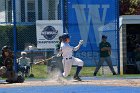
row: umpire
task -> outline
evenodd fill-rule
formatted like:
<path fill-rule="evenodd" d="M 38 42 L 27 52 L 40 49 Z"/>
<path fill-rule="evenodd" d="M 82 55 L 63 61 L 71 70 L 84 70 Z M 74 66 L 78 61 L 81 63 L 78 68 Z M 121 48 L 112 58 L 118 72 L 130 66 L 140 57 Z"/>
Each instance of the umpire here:
<path fill-rule="evenodd" d="M 116 73 L 112 65 L 111 56 L 110 58 L 111 52 L 111 47 L 110 43 L 105 40 L 107 40 L 107 36 L 103 35 L 102 36 L 102 40 L 99 45 L 100 51 L 100 59 L 98 64 L 93 75 L 96 76 L 97 73 L 101 66 L 103 65 L 104 61 L 106 61 L 110 69 L 114 76 L 115 74 L 116 76 Z"/>

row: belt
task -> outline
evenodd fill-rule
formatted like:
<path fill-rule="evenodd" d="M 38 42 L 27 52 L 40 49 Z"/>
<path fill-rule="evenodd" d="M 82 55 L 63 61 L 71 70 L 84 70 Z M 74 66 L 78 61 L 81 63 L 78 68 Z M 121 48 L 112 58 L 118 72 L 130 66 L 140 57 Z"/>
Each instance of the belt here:
<path fill-rule="evenodd" d="M 67 60 L 72 59 L 72 57 L 68 57 L 70 58 L 64 58 Z"/>

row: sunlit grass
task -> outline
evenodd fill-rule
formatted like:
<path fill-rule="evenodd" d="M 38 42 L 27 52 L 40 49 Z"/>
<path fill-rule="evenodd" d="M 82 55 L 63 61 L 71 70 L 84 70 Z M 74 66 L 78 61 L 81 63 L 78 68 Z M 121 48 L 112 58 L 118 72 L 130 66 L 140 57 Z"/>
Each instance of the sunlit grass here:
<path fill-rule="evenodd" d="M 32 71 L 31 71 L 35 78 L 47 78 L 47 66 L 45 65 L 33 65 L 32 67 Z"/>
<path fill-rule="evenodd" d="M 48 74 L 47 73 L 47 66 L 45 65 L 33 65 L 32 67 L 32 71 L 31 71 L 35 78 L 47 78 Z M 80 76 L 93 76 L 94 67 L 83 67 L 83 69 L 81 71 Z M 71 71 L 70 76 L 73 76 L 76 70 L 76 67 L 72 67 Z"/>
<path fill-rule="evenodd" d="M 47 78 L 48 77 L 47 70 L 47 66 L 45 65 L 33 65 L 32 68 L 32 74 L 34 74 L 34 78 Z M 99 71 L 97 75 L 99 77 L 105 76 L 103 77 L 112 78 L 140 78 L 140 74 L 127 74 L 121 75 L 123 76 L 117 75 L 113 76 L 112 74 L 104 75 L 102 75 Z M 81 71 L 80 76 L 87 77 L 93 77 L 93 73 L 95 69 L 95 67 L 83 67 L 83 69 Z M 73 76 L 75 74 L 76 68 L 77 67 L 72 67 L 71 71 L 70 76 Z"/>

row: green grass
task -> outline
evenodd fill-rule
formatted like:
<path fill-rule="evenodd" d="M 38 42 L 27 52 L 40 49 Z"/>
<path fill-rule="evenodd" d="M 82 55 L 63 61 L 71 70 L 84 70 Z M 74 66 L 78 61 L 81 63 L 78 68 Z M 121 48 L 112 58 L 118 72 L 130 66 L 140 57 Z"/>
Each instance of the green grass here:
<path fill-rule="evenodd" d="M 47 78 L 47 67 L 44 65 L 34 65 L 33 64 L 32 69 L 31 71 L 35 78 Z"/>
<path fill-rule="evenodd" d="M 37 79 L 41 78 L 45 78 L 44 79 L 48 77 L 47 70 L 47 66 L 45 65 L 33 65 L 32 68 L 32 74 L 34 74 L 34 78 L 39 78 Z M 82 72 L 81 70 L 80 76 L 89 77 L 93 77 L 93 73 L 95 69 L 95 67 L 83 67 Z M 110 78 L 140 78 L 140 74 L 126 74 L 122 76 L 118 75 L 113 76 L 112 74 L 108 74 L 110 75 L 105 75 L 105 77 Z M 76 70 L 76 67 L 72 67 L 71 71 L 70 76 L 73 76 Z M 100 74 L 100 73 L 99 71 L 97 75 L 98 77 L 102 77 L 104 75 Z"/>
<path fill-rule="evenodd" d="M 47 66 L 45 65 L 33 65 L 32 68 L 32 74 L 34 74 L 34 77 L 37 78 L 47 78 L 48 77 L 47 70 Z M 93 76 L 93 72 L 95 68 L 93 67 L 83 67 L 83 68 L 80 74 L 82 76 Z M 76 67 L 72 67 L 71 71 L 70 76 L 73 76 L 76 70 Z"/>
<path fill-rule="evenodd" d="M 83 67 L 80 73 L 80 76 L 93 76 L 93 72 L 95 68 L 93 67 Z M 76 71 L 76 67 L 72 67 L 72 69 L 70 75 L 74 75 L 74 74 Z"/>

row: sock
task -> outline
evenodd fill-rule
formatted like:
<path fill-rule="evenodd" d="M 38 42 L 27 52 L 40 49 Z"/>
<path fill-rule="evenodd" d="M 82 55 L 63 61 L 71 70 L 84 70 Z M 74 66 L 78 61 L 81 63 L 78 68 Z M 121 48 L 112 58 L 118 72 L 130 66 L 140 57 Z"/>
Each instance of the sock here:
<path fill-rule="evenodd" d="M 82 68 L 81 66 L 77 66 L 77 69 L 75 74 L 77 77 L 80 72 Z"/>

